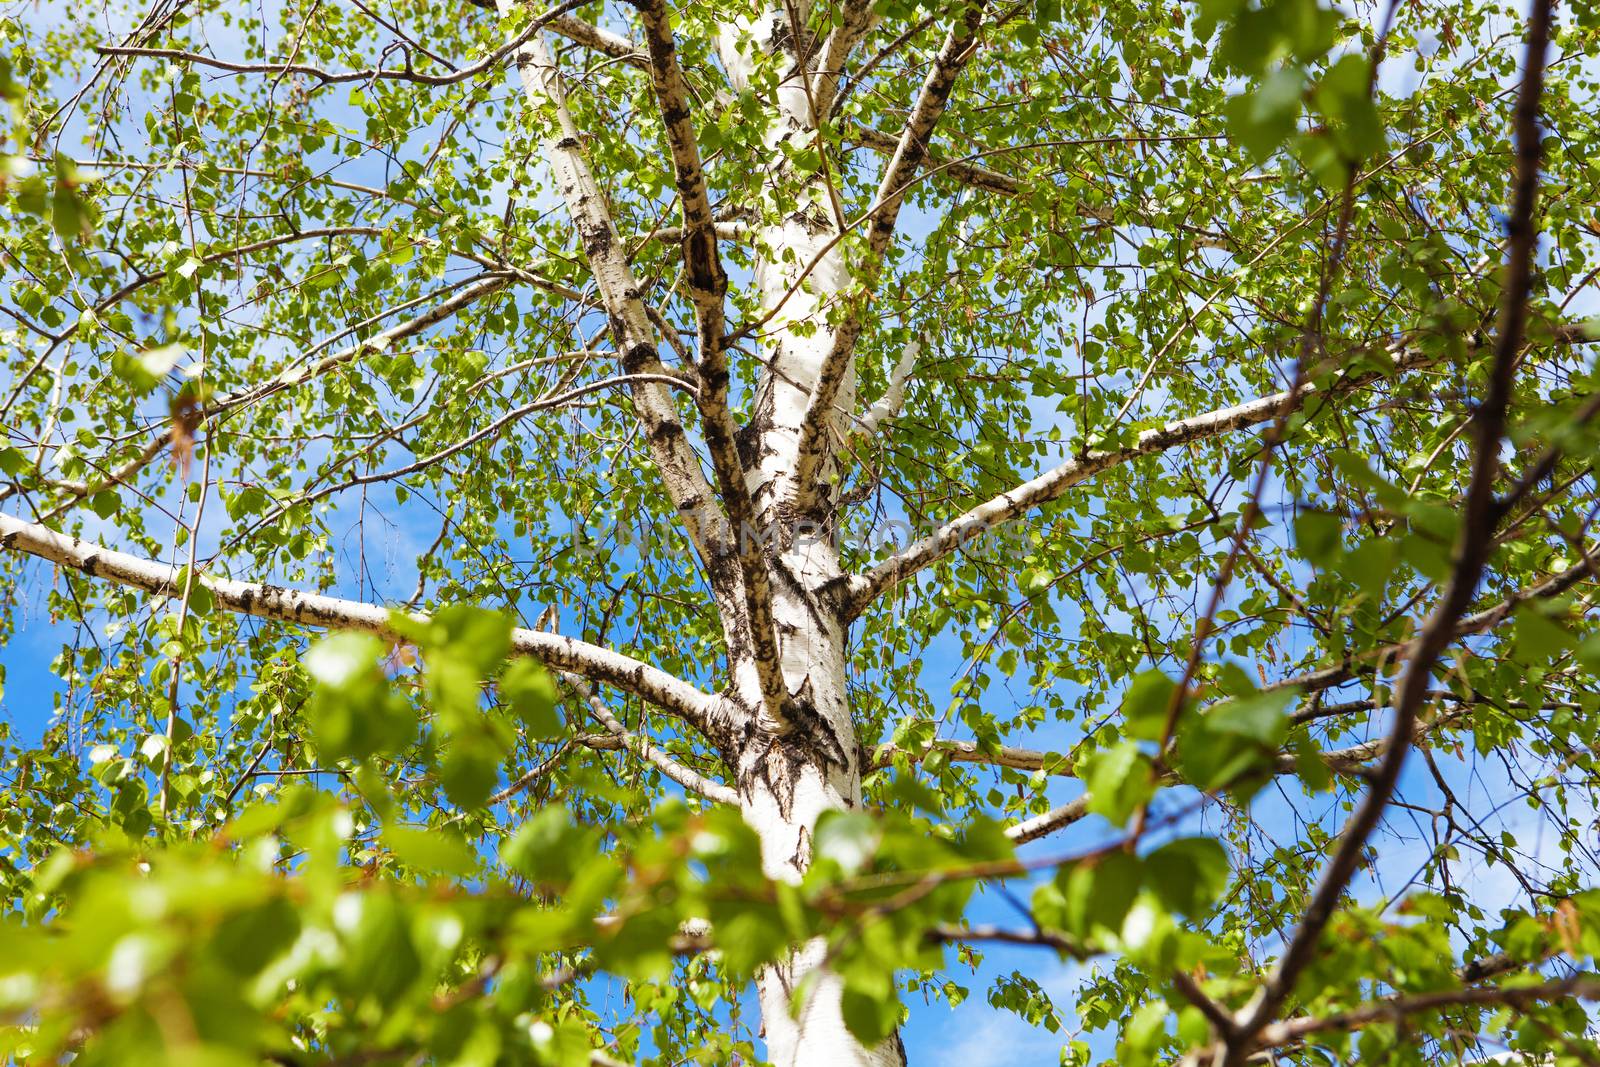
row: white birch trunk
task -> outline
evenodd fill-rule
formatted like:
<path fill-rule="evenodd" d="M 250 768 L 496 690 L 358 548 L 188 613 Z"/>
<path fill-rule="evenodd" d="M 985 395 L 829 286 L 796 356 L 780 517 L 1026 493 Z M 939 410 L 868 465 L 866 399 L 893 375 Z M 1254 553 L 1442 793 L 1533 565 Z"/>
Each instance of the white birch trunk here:
<path fill-rule="evenodd" d="M 795 198 L 779 142 L 809 146 L 816 134 L 806 75 L 794 61 L 786 14 L 775 12 L 748 26 L 732 27 L 720 43 L 722 57 L 736 84 L 746 83 L 751 52 L 739 52 L 739 41 L 770 55 L 788 55 L 792 67 L 771 100 L 776 119 L 768 135 L 775 167 L 758 229 L 756 279 L 769 318 L 761 335 L 766 369 L 740 460 L 762 532 L 729 530 L 730 536 L 771 535 L 766 562 L 773 570 L 772 607 L 782 679 L 788 698 L 782 717 L 775 716 L 748 657 L 732 666 L 734 693 L 748 713 L 749 730 L 730 742 L 742 811 L 761 838 L 764 868 L 773 878 L 800 879 L 811 863 L 813 830 L 822 812 L 860 804 L 860 756 L 846 691 L 846 627 L 838 604 L 818 592 L 842 574 L 830 530 L 795 534 L 796 520 L 831 528 L 833 507 L 824 494 L 814 514 L 795 516 L 785 496 L 794 479 L 806 414 L 835 337 L 826 324 L 829 307 L 851 281 L 829 185 L 818 175 L 810 175 Z M 825 944 L 807 943 L 757 977 L 769 1058 L 777 1067 L 901 1067 L 905 1060 L 898 1034 L 870 1049 L 848 1032 L 841 1012 L 841 982 L 824 967 Z M 562 127 L 545 150 L 626 349 L 645 348 L 650 330 L 625 263 L 613 255 L 618 238 L 582 154 L 581 137 L 562 108 L 560 83 L 543 42 L 537 35 L 524 48 L 522 79 L 531 102 L 556 104 Z M 655 460 L 673 485 L 680 510 L 710 498 L 697 463 L 658 448 Z M 848 368 L 837 393 L 832 424 L 838 432 L 855 403 L 855 374 Z M 667 426 L 676 416 L 660 390 L 636 398 L 654 425 Z M 738 604 L 721 604 L 728 626 L 739 629 Z M 789 9 L 803 26 L 804 4 Z M 730 632 L 730 647 L 749 635 Z M 504 14 L 515 0 L 497 0 Z"/>
<path fill-rule="evenodd" d="M 744 814 L 761 838 L 765 873 L 774 878 L 797 880 L 810 865 L 812 830 L 823 811 L 855 807 L 860 802 L 861 766 L 846 693 L 845 629 L 806 592 L 838 573 L 837 556 L 831 543 L 801 539 L 782 559 L 801 582 L 802 590 L 779 592 L 773 604 L 783 647 L 784 680 L 797 705 L 816 713 L 812 730 L 825 731 L 824 740 L 806 738 L 749 752 L 739 771 Z M 776 1067 L 901 1067 L 906 1060 L 897 1034 L 873 1048 L 863 1045 L 845 1028 L 840 1007 L 841 982 L 822 967 L 826 946 L 819 940 L 802 946 L 785 961 L 764 970 L 757 980 L 769 1058 Z M 797 1007 L 791 994 L 806 982 L 807 994 Z"/>
<path fill-rule="evenodd" d="M 796 64 L 778 86 L 771 102 L 775 118 L 766 135 L 772 169 L 756 241 L 755 279 L 764 313 L 772 316 L 762 330 L 762 355 L 766 367 L 753 419 L 758 449 L 748 476 L 752 494 L 764 517 L 773 519 L 774 494 L 788 485 L 796 469 L 801 426 L 824 360 L 833 346 L 834 332 L 827 325 L 829 309 L 848 286 L 851 276 L 828 183 L 819 172 L 811 175 L 795 198 L 781 144 L 788 142 L 797 148 L 814 147 L 817 134 L 807 77 Z M 735 85 L 743 89 L 749 68 L 749 52 L 740 53 L 737 42 L 748 33 L 747 49 L 791 55 L 786 19 L 780 8 L 752 24 L 729 28 L 719 43 L 719 51 Z M 833 422 L 837 429 L 845 424 L 836 411 L 853 411 L 856 375 L 851 367 L 839 390 Z M 798 5 L 794 15 L 803 23 L 805 5 Z"/>
<path fill-rule="evenodd" d="M 797 881 L 811 864 L 811 833 L 824 810 L 856 807 L 861 799 L 861 770 L 852 740 L 841 762 L 835 752 L 814 752 L 806 759 L 805 745 L 783 745 L 751 754 L 740 778 L 743 814 L 762 839 L 762 863 L 770 877 Z M 869 1049 L 849 1033 L 840 1010 L 840 980 L 821 967 L 826 945 L 814 940 L 756 977 L 769 1056 L 775 1067 L 898 1067 L 905 1062 L 898 1036 Z M 786 654 L 786 681 L 795 697 L 808 697 L 831 733 L 853 740 L 840 645 L 824 640 L 810 647 L 819 653 L 799 670 L 800 656 Z M 792 994 L 806 983 L 806 997 L 796 1006 Z M 784 619 L 792 602 L 780 599 L 777 606 Z"/>
<path fill-rule="evenodd" d="M 849 285 L 850 274 L 826 182 L 814 174 L 797 198 L 762 205 L 754 275 L 769 319 L 762 332 L 763 377 L 751 424 L 753 452 L 745 459 L 746 475 L 759 518 L 779 539 L 773 606 L 784 682 L 793 704 L 787 735 L 757 734 L 739 755 L 738 781 L 744 815 L 760 836 L 767 875 L 797 881 L 811 865 L 813 828 L 823 811 L 852 808 L 861 802 L 860 756 L 846 690 L 846 629 L 834 605 L 819 598 L 816 592 L 842 572 L 831 530 L 795 531 L 796 521 L 831 524 L 831 514 L 794 516 L 780 496 L 796 469 L 801 427 L 834 335 L 827 325 L 828 307 Z M 769 1060 L 777 1067 L 901 1067 L 905 1060 L 898 1034 L 871 1048 L 850 1035 L 841 1013 L 842 982 L 824 968 L 825 945 L 818 941 L 803 946 L 756 978 Z M 771 102 L 776 118 L 767 135 L 775 170 L 768 192 L 785 185 L 780 141 L 810 144 L 816 129 L 804 76 L 796 64 L 779 86 Z M 754 24 L 731 27 L 719 43 L 721 56 L 737 87 L 744 87 L 750 52 L 740 53 L 737 41 L 768 54 L 788 51 L 787 18 L 775 11 Z M 855 374 L 851 370 L 839 390 L 837 408 L 849 412 L 855 403 Z M 815 329 L 794 331 L 796 323 Z"/>

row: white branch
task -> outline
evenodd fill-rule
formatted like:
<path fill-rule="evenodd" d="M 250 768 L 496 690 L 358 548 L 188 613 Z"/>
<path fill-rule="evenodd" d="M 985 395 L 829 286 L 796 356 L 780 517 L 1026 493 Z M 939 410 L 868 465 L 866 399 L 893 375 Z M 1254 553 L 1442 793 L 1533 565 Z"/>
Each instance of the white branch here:
<path fill-rule="evenodd" d="M 850 369 L 858 339 L 865 326 L 865 310 L 873 296 L 905 197 L 923 164 L 934 129 L 947 108 L 957 78 L 977 49 L 977 38 L 987 5 L 983 0 L 971 0 L 958 23 L 950 29 L 916 99 L 894 154 L 885 167 L 873 205 L 867 216 L 867 255 L 858 269 L 855 287 L 847 300 L 845 317 L 836 329 L 821 366 L 801 424 L 795 468 L 791 476 L 796 512 L 809 515 L 816 484 L 826 459 L 833 454 L 834 443 L 830 438 L 835 402 Z"/>
<path fill-rule="evenodd" d="M 1343 396 L 1385 376 L 1375 370 L 1346 378 L 1323 390 L 1309 381 L 1297 391 L 1284 391 L 1143 431 L 1132 445 L 1112 451 L 1086 451 L 1047 472 L 965 512 L 868 571 L 846 579 L 842 604 L 846 619 L 853 619 L 883 593 L 963 546 L 969 540 L 1022 517 L 1027 511 L 1061 497 L 1067 490 L 1091 476 L 1135 459 L 1272 420 L 1285 407 L 1293 410 L 1315 395 Z M 1324 688 L 1349 676 L 1354 659 L 1284 684 Z M 1431 365 L 1432 360 L 1420 351 L 1397 343 L 1387 350 L 1396 371 Z M 1565 345 L 1594 342 L 1583 323 L 1556 325 L 1550 342 Z M 1511 608 L 1504 606 L 1461 620 L 1462 633 L 1493 625 Z M 1580 565 L 1563 577 L 1570 583 L 1588 567 Z"/>
<path fill-rule="evenodd" d="M 547 29 L 583 46 L 641 69 L 648 69 L 649 57 L 629 39 L 570 15 L 558 15 L 546 24 Z"/>
<path fill-rule="evenodd" d="M 630 732 L 611 712 L 583 679 L 571 674 L 563 674 L 563 678 L 585 702 L 591 713 L 621 745 L 658 768 L 663 774 L 684 788 L 713 802 L 736 805 L 739 798 L 734 790 L 684 766 L 651 743 L 648 739 Z"/>
<path fill-rule="evenodd" d="M 1021 844 L 1033 841 L 1079 821 L 1088 814 L 1088 798 L 1086 794 L 1040 815 L 1016 823 L 1004 829 L 1005 835 L 1014 842 Z"/>
<path fill-rule="evenodd" d="M 757 527 L 755 511 L 737 444 L 737 428 L 728 400 L 730 373 L 725 344 L 725 304 L 728 279 L 720 260 L 708 187 L 691 114 L 690 90 L 677 58 L 666 0 L 637 0 L 651 62 L 651 77 L 671 153 L 683 223 L 681 283 L 694 306 L 699 344 L 698 368 L 701 386 L 696 396 L 703 436 L 730 527 L 735 531 L 740 589 L 723 588 L 724 596 L 741 598 L 750 651 L 767 713 L 781 717 L 787 694 L 779 666 L 780 651 L 773 611 L 772 580 L 760 544 L 744 533 Z M 715 584 L 731 586 L 734 574 L 709 573 Z M 731 649 L 745 642 L 729 640 Z M 724 622 L 737 629 L 735 618 Z"/>
<path fill-rule="evenodd" d="M 875 5 L 867 0 L 845 0 L 840 11 L 840 23 L 829 35 L 823 47 L 814 87 L 815 107 L 818 123 L 826 121 L 831 113 L 845 62 L 854 48 L 880 18 L 874 11 Z"/>
<path fill-rule="evenodd" d="M 940 740 L 920 749 L 903 748 L 890 744 L 880 745 L 872 751 L 871 767 L 880 769 L 891 765 L 897 756 L 903 756 L 912 762 L 922 762 L 935 752 L 942 753 L 949 761 L 1008 767 L 1014 769 L 1035 772 L 1049 767 L 1052 774 L 1075 778 L 1072 761 L 1060 754 L 1011 746 L 1000 746 L 993 752 L 986 751 L 975 742 Z"/>
<path fill-rule="evenodd" d="M 515 653 L 534 657 L 552 668 L 577 674 L 634 694 L 674 714 L 705 733 L 718 705 L 717 699 L 666 672 L 612 650 L 558 635 L 520 628 L 513 631 L 512 642 Z M 322 628 L 365 631 L 400 640 L 392 625 L 392 611 L 383 606 L 257 582 L 249 582 L 198 574 L 195 579 L 210 591 L 219 607 L 260 618 Z M 79 539 L 0 513 L 0 549 L 35 556 L 88 575 L 164 597 L 182 595 L 181 569 Z"/>
<path fill-rule="evenodd" d="M 1339 380 L 1324 389 L 1309 381 L 1295 391 L 1283 391 L 1143 431 L 1132 444 L 1119 449 L 1085 451 L 1037 477 L 972 508 L 868 571 L 850 578 L 844 598 L 847 617 L 854 617 L 877 597 L 929 565 L 960 549 L 967 541 L 1020 518 L 1030 510 L 1055 500 L 1075 485 L 1096 474 L 1135 459 L 1273 420 L 1283 410 L 1293 410 L 1315 395 L 1343 396 L 1384 377 L 1384 372 L 1368 371 Z M 1425 354 L 1397 343 L 1385 352 L 1397 371 L 1428 365 L 1433 360 Z M 1579 327 L 1558 328 L 1555 339 L 1559 343 L 1575 343 L 1588 339 Z"/>
<path fill-rule="evenodd" d="M 905 346 L 883 394 L 859 420 L 861 431 L 869 436 L 877 433 L 884 422 L 898 416 L 904 405 L 907 383 L 915 367 L 922 348 L 921 340 L 913 337 Z"/>
<path fill-rule="evenodd" d="M 582 137 L 568 108 L 562 80 L 541 34 L 529 36 L 517 53 L 524 93 L 535 110 L 548 106 L 555 111 L 556 128 L 545 141 L 544 153 L 573 223 L 612 325 L 623 368 L 629 375 L 664 374 L 647 309 L 602 192 L 592 172 L 582 145 Z M 682 523 L 710 575 L 718 567 L 716 544 L 727 535 L 726 518 L 714 507 L 712 489 L 688 440 L 671 397 L 659 383 L 639 383 L 632 390 L 633 401 L 663 483 L 680 515 L 699 519 Z M 497 0 L 503 17 L 512 11 L 512 0 Z"/>
<path fill-rule="evenodd" d="M 1013 146 L 956 158 L 951 158 L 929 151 L 922 162 L 922 173 L 950 179 L 971 188 L 1019 199 L 1030 191 L 1030 186 L 998 171 L 971 162 L 972 158 L 1015 152 Z M 895 135 L 858 125 L 843 131 L 846 142 L 884 154 L 894 154 L 900 139 Z M 1093 223 L 1109 225 L 1116 221 L 1117 211 L 1112 206 L 1078 203 L 1071 208 L 1077 216 Z M 1219 234 L 1189 230 L 1194 248 L 1228 251 L 1233 249 L 1233 242 Z M 1140 226 L 1159 226 L 1140 212 L 1129 220 Z"/>

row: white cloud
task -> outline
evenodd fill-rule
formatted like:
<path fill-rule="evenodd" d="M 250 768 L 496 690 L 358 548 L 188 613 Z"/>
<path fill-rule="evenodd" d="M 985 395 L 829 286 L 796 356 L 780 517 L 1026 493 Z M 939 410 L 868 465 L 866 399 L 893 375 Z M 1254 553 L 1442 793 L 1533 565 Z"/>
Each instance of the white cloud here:
<path fill-rule="evenodd" d="M 986 993 L 995 976 L 1018 968 L 1035 980 L 1052 999 L 1068 1030 L 1075 1025 L 1073 1006 L 1078 985 L 1086 972 L 1082 965 L 1060 963 L 1034 953 L 1025 961 L 1009 959 L 1000 967 L 994 953 L 979 974 L 961 982 L 972 989 L 972 995 L 957 1008 L 943 1012 L 936 1006 L 925 1008 L 913 1007 L 911 1023 L 904 1034 L 911 1061 L 938 1067 L 1028 1067 L 1058 1064 L 1060 1047 L 1073 1037 L 1067 1030 L 1054 1033 L 1042 1026 L 1033 1026 L 1013 1013 L 990 1007 Z"/>

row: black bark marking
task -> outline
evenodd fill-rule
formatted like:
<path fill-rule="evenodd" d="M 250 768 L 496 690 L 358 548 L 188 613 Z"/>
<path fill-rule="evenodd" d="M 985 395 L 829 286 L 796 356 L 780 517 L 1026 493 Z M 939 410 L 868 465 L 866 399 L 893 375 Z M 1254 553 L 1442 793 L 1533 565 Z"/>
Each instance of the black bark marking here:
<path fill-rule="evenodd" d="M 809 616 L 819 630 L 827 633 L 837 622 L 837 616 L 825 613 L 812 593 L 794 574 L 787 564 L 779 557 L 774 557 L 773 577 L 785 585 L 787 592 L 801 600 L 805 605 Z"/>
<path fill-rule="evenodd" d="M 632 374 L 641 373 L 644 369 L 659 361 L 659 353 L 655 346 L 648 342 L 638 342 L 623 349 L 621 361 L 625 373 Z M 619 337 L 623 336 L 624 328 L 620 322 L 612 322 L 612 328 Z"/>
<path fill-rule="evenodd" d="M 764 441 L 773 424 L 773 419 L 770 409 L 765 405 L 758 405 L 758 409 L 745 424 L 736 431 L 735 444 L 739 454 L 740 462 L 746 471 L 753 469 L 758 465 L 762 456 L 771 453 L 771 449 L 764 447 Z"/>
<path fill-rule="evenodd" d="M 789 862 L 796 870 L 803 871 L 807 869 L 812 850 L 812 836 L 810 828 L 802 825 L 799 829 L 796 838 L 796 846 Z"/>
<path fill-rule="evenodd" d="M 792 819 L 794 794 L 805 770 L 814 769 L 825 778 L 832 767 L 848 771 L 851 765 L 849 752 L 828 721 L 816 708 L 814 693 L 808 676 L 785 703 L 784 714 L 785 726 L 781 733 L 755 727 L 740 754 L 737 775 L 738 789 L 746 796 L 753 795 L 758 784 L 764 785 L 777 804 L 784 820 Z"/>

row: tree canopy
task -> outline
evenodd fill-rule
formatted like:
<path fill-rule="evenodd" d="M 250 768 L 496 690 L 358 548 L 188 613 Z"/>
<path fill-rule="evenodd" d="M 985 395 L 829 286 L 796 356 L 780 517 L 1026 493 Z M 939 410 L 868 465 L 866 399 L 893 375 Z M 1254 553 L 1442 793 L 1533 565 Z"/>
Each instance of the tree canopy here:
<path fill-rule="evenodd" d="M 148 0 L 0 5 L 0 595 L 0 888 L 0 1058 L 21 1064 L 900 1065 L 931 1018 L 973 996 L 1047 1034 L 1061 1064 L 1595 1063 L 1600 945 L 1599 619 L 1600 9 L 1590 0 L 1505 7 L 1482 0 L 1242 0 L 1065 6 L 1057 0 L 568 0 Z"/>

